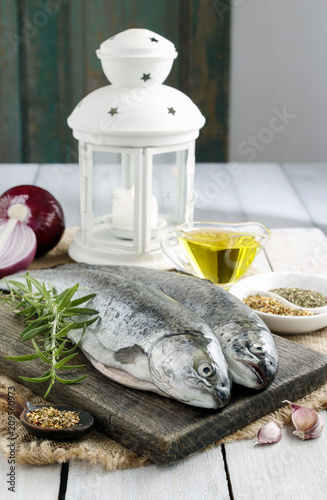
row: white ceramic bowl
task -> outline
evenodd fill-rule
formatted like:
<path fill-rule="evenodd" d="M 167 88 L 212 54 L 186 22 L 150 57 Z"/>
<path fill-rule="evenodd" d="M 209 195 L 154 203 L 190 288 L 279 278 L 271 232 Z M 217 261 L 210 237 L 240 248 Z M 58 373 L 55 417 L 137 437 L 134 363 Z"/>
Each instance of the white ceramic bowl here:
<path fill-rule="evenodd" d="M 229 290 L 232 294 L 242 300 L 251 294 L 251 290 L 255 290 L 268 291 L 275 288 L 282 288 L 289 287 L 293 288 L 310 289 L 321 293 L 327 296 L 327 277 L 313 274 L 297 272 L 272 272 L 257 275 L 241 280 Z M 255 311 L 261 318 L 272 332 L 276 333 L 293 334 L 300 334 L 312 332 L 327 326 L 327 313 L 316 314 L 313 316 L 282 316 Z"/>

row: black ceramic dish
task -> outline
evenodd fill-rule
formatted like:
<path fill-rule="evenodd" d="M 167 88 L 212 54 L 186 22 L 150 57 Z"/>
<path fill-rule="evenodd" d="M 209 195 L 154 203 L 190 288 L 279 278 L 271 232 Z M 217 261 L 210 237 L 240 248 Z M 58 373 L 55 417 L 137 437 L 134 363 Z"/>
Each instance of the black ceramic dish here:
<path fill-rule="evenodd" d="M 94 421 L 93 415 L 83 410 L 78 410 L 78 409 L 60 405 L 48 405 L 36 406 L 29 402 L 26 402 L 26 407 L 20 415 L 20 419 L 24 427 L 32 434 L 37 437 L 42 439 L 57 440 L 63 441 L 64 440 L 73 440 L 84 436 L 93 429 Z M 58 410 L 75 411 L 80 419 L 79 423 L 71 427 L 60 429 L 41 427 L 31 423 L 26 417 L 26 413 L 45 406 L 51 406 Z"/>

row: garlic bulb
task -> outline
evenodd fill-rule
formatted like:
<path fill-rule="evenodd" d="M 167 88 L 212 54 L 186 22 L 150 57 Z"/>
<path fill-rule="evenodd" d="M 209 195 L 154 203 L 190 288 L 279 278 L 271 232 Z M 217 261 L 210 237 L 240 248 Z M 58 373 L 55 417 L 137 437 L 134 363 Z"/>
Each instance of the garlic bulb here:
<path fill-rule="evenodd" d="M 286 400 L 285 402 L 289 403 L 292 409 L 292 421 L 295 428 L 293 434 L 297 436 L 303 440 L 313 439 L 320 436 L 324 427 L 324 423 L 320 414 L 314 410 L 309 408 L 300 406 Z"/>
<path fill-rule="evenodd" d="M 278 442 L 282 437 L 281 431 L 279 427 L 273 422 L 270 422 L 261 427 L 258 432 L 257 436 L 257 440 L 254 444 L 254 445 L 261 444 L 270 444 Z"/>

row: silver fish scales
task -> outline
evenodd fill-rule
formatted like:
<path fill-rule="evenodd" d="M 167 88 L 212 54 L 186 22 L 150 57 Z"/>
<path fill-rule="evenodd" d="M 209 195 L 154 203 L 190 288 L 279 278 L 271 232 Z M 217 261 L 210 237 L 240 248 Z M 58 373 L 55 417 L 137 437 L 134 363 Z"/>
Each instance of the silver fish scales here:
<path fill-rule="evenodd" d="M 187 308 L 162 293 L 151 290 L 145 285 L 111 274 L 101 274 L 88 269 L 81 269 L 73 265 L 60 268 L 35 271 L 30 271 L 30 275 L 41 281 L 52 283 L 58 293 L 77 283 L 97 294 L 88 304 L 99 311 L 99 320 L 87 328 L 79 346 L 96 369 L 117 382 L 132 388 L 152 391 L 167 397 L 170 397 L 191 405 L 208 408 L 218 408 L 227 404 L 230 397 L 231 385 L 226 362 L 217 338 L 205 321 Z M 79 341 L 82 331 L 75 330 L 70 332 L 68 336 L 75 343 Z M 8 278 L 22 280 L 16 275 Z M 6 288 L 3 282 L 1 288 Z"/>
<path fill-rule="evenodd" d="M 278 367 L 278 354 L 271 333 L 259 316 L 241 301 L 228 292 L 207 280 L 203 280 L 186 274 L 155 270 L 147 268 L 127 266 L 92 266 L 85 264 L 73 264 L 77 268 L 84 269 L 89 268 L 102 274 L 109 273 L 121 276 L 145 284 L 154 290 L 161 291 L 189 308 L 205 320 L 215 333 L 221 344 L 233 381 L 237 384 L 256 389 L 261 389 L 267 387 L 275 377 Z"/>

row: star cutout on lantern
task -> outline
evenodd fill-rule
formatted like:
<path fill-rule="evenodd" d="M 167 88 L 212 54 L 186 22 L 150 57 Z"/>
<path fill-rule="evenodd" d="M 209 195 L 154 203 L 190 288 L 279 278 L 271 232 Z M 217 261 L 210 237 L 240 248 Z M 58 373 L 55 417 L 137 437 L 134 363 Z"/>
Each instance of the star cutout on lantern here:
<path fill-rule="evenodd" d="M 101 185 L 106 184 L 110 184 L 113 178 L 113 175 L 110 169 L 109 169 L 105 167 L 101 168 L 98 168 L 97 171 L 97 176 Z"/>
<path fill-rule="evenodd" d="M 112 192 L 113 191 L 109 191 L 109 204 L 111 204 L 115 201 L 120 201 L 121 199 L 121 198 L 120 194 L 117 194 L 116 191 Z"/>
<path fill-rule="evenodd" d="M 143 77 L 140 78 L 145 82 L 150 79 L 151 79 L 150 74 L 144 74 L 143 72 Z"/>
<path fill-rule="evenodd" d="M 115 116 L 113 115 L 118 114 L 118 108 L 111 108 L 109 112 L 108 110 L 108 114 L 111 114 L 111 116 Z"/>
<path fill-rule="evenodd" d="M 176 111 L 173 107 L 169 107 L 167 108 L 168 110 L 168 114 L 170 114 L 175 115 Z"/>
<path fill-rule="evenodd" d="M 165 206 L 165 207 L 170 204 L 170 203 L 172 199 L 172 195 L 171 191 L 166 192 L 168 193 L 162 195 L 163 206 Z"/>
<path fill-rule="evenodd" d="M 156 37 L 152 37 L 150 38 L 151 42 L 155 42 L 158 43 L 158 39 L 154 38 Z"/>

